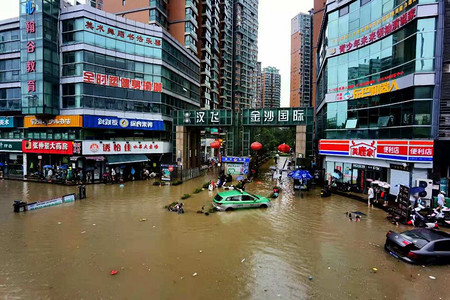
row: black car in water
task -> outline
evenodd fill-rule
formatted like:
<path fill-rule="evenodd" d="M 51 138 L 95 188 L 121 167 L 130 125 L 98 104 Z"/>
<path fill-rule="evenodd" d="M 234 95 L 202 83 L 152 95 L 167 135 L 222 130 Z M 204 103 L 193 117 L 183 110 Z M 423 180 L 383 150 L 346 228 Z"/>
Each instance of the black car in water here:
<path fill-rule="evenodd" d="M 399 234 L 393 231 L 389 231 L 386 236 L 385 250 L 395 257 L 414 264 L 450 264 L 450 234 L 445 232 L 433 229 L 420 228 L 403 232 Z"/>

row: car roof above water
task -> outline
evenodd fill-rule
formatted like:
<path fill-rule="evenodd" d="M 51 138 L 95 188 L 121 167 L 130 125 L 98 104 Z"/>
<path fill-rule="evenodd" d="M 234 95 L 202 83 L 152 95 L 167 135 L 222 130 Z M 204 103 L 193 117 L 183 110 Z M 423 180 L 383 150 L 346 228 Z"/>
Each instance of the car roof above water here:
<path fill-rule="evenodd" d="M 224 197 L 236 196 L 243 195 L 243 194 L 247 195 L 249 194 L 245 192 L 241 192 L 236 190 L 229 190 L 231 191 L 219 192 L 218 195 L 221 195 L 219 196 L 226 198 Z"/>
<path fill-rule="evenodd" d="M 443 239 L 450 239 L 450 234 L 449 234 L 445 232 L 432 229 L 421 228 L 419 229 L 415 229 L 403 232 L 402 234 L 405 234 L 409 236 L 408 233 L 410 232 L 416 235 L 429 242 L 436 240 Z"/>

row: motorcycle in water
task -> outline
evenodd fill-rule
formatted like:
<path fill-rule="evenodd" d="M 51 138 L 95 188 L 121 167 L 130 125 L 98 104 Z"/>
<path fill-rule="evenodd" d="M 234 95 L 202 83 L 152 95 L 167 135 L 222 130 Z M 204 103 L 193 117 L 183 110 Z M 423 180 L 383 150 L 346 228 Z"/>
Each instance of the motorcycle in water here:
<path fill-rule="evenodd" d="M 435 228 L 439 228 L 439 226 L 436 217 L 434 217 L 428 214 L 424 215 L 424 214 L 420 212 L 426 212 L 426 208 L 421 204 L 419 204 L 414 208 L 412 208 L 411 213 L 411 219 L 408 223 L 409 225 L 413 225 L 415 227 Z"/>
<path fill-rule="evenodd" d="M 321 197 L 327 197 L 331 196 L 331 191 L 329 187 L 327 186 L 325 186 L 321 191 Z"/>

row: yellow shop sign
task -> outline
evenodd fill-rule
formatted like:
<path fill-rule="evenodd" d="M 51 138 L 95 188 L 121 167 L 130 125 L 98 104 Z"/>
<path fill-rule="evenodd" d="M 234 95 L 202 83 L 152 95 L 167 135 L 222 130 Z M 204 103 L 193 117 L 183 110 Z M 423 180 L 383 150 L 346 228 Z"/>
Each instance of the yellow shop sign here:
<path fill-rule="evenodd" d="M 50 119 L 42 119 L 35 116 L 25 116 L 24 121 L 24 127 L 28 128 L 43 127 L 82 127 L 83 123 L 82 121 L 83 117 L 79 115 L 60 115 Z"/>
<path fill-rule="evenodd" d="M 386 82 L 361 88 L 354 89 L 353 91 L 353 99 L 357 99 L 361 98 L 374 96 L 390 92 L 394 90 L 398 90 L 398 86 L 395 80 L 390 81 Z"/>

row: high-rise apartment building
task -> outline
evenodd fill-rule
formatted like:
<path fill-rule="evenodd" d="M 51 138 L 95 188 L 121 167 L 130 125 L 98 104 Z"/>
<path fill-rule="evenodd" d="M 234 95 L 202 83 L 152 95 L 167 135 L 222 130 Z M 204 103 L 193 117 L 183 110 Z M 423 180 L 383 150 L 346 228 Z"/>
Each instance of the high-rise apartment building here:
<path fill-rule="evenodd" d="M 263 87 L 262 92 L 262 103 L 263 107 L 272 108 L 280 107 L 281 85 L 281 77 L 279 73 L 279 69 L 272 67 L 265 67 L 262 72 L 262 83 Z"/>
<path fill-rule="evenodd" d="M 311 41 L 312 37 L 312 10 L 310 14 L 300 13 L 291 20 L 291 63 L 290 86 L 290 107 L 309 106 L 311 105 L 312 81 L 312 60 L 311 51 L 312 45 Z"/>
<path fill-rule="evenodd" d="M 262 92 L 263 88 L 262 79 L 262 66 L 261 62 L 257 62 L 256 75 L 256 97 L 255 101 L 253 105 L 254 108 L 262 108 L 262 97 L 263 99 Z"/>
<path fill-rule="evenodd" d="M 132 0 L 123 0 L 119 1 L 103 0 L 102 7 L 105 11 L 114 13 L 119 16 L 141 22 L 157 25 L 164 28 L 176 39 L 188 49 L 199 57 L 201 64 L 201 107 L 211 109 L 219 107 L 224 108 L 236 107 L 236 109 L 250 107 L 255 98 L 256 90 L 256 77 L 257 37 L 258 23 L 257 19 L 258 0 L 152 0 L 148 1 Z"/>

